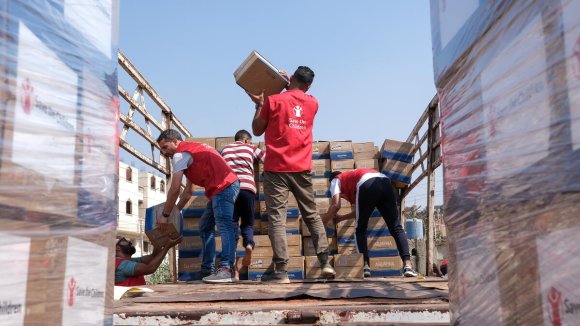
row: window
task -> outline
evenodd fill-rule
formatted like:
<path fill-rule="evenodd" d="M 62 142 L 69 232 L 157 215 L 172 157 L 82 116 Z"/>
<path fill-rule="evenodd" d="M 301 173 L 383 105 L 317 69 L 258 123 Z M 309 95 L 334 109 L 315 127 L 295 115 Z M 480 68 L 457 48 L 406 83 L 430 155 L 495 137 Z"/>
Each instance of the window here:
<path fill-rule="evenodd" d="M 143 242 L 143 251 L 147 253 L 149 253 L 149 242 L 145 242 L 147 241 Z"/>
<path fill-rule="evenodd" d="M 129 166 L 126 171 L 126 179 L 128 182 L 132 182 L 132 170 Z"/>
<path fill-rule="evenodd" d="M 161 180 L 163 181 L 160 181 L 160 191 L 163 193 L 165 193 L 165 181 Z"/>
<path fill-rule="evenodd" d="M 131 200 L 127 200 L 126 203 L 126 214 L 131 215 L 132 215 L 132 204 Z"/>
<path fill-rule="evenodd" d="M 150 186 L 152 190 L 155 190 L 156 186 L 156 180 L 154 176 L 151 176 L 150 182 Z"/>

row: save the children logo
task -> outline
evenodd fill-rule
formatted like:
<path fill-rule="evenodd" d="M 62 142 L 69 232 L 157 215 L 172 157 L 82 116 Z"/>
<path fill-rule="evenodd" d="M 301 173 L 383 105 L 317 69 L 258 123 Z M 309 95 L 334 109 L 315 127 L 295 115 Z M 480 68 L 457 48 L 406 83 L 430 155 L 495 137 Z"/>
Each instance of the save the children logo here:
<path fill-rule="evenodd" d="M 75 278 L 71 276 L 68 283 L 67 302 L 68 306 L 72 306 L 74 305 L 74 301 L 76 285 L 77 284 Z"/>
<path fill-rule="evenodd" d="M 294 113 L 295 116 L 299 118 L 303 115 L 302 114 L 303 109 L 299 106 L 295 106 L 293 109 Z"/>
<path fill-rule="evenodd" d="M 292 118 L 291 115 L 288 120 L 288 124 L 290 128 L 295 129 L 305 130 L 307 122 L 306 121 L 302 119 L 303 113 L 303 108 L 297 105 L 293 109 L 293 113 L 296 118 Z"/>
<path fill-rule="evenodd" d="M 580 302 L 573 302 L 568 298 L 565 297 L 559 290 L 552 286 L 550 290 L 547 294 L 547 303 L 548 301 L 547 309 L 548 317 L 550 320 L 552 326 L 560 326 L 564 325 L 562 320 L 568 315 L 580 315 Z"/>
<path fill-rule="evenodd" d="M 104 291 L 96 288 L 92 288 L 79 286 L 77 281 L 72 275 L 68 281 L 67 288 L 67 302 L 68 306 L 74 306 L 75 302 L 75 297 L 101 298 L 104 298 Z"/>
<path fill-rule="evenodd" d="M 30 114 L 32 105 L 32 97 L 34 90 L 34 88 L 28 78 L 27 78 L 22 82 L 21 86 L 22 90 L 22 99 L 21 97 L 22 107 L 23 111 L 27 114 Z"/>

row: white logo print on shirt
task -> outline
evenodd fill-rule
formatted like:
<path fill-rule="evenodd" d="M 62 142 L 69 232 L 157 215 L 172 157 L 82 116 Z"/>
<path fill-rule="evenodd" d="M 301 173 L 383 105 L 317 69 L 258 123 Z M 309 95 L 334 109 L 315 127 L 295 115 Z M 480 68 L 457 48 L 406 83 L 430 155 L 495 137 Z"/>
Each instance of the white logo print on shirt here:
<path fill-rule="evenodd" d="M 300 106 L 296 106 L 293 108 L 294 114 L 296 117 L 300 118 L 302 114 L 302 110 L 303 110 Z"/>

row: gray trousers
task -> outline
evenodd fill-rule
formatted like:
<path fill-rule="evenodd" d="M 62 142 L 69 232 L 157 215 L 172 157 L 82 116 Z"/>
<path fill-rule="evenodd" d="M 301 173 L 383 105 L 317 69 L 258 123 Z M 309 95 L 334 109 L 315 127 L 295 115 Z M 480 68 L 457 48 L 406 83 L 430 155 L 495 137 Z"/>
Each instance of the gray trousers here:
<path fill-rule="evenodd" d="M 289 257 L 287 247 L 286 233 L 287 205 L 289 192 L 293 193 L 295 197 L 303 220 L 311 233 L 313 243 L 317 254 L 328 252 L 328 242 L 326 232 L 321 217 L 318 215 L 314 199 L 313 190 L 310 172 L 266 172 L 264 174 L 264 192 L 267 209 L 268 219 L 268 232 L 273 250 L 273 260 L 277 271 L 286 271 Z"/>

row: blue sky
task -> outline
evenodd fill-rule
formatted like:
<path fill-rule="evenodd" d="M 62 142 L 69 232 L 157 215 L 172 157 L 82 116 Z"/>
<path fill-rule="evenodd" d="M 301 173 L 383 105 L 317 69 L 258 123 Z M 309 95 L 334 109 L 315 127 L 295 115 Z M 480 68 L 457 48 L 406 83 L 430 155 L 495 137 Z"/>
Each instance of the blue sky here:
<path fill-rule="evenodd" d="M 233 72 L 252 50 L 257 50 L 276 66 L 290 74 L 300 65 L 308 65 L 317 76 L 309 92 L 318 98 L 320 105 L 314 128 L 314 140 L 351 140 L 357 142 L 373 141 L 379 147 L 385 138 L 405 140 L 436 91 L 433 76 L 429 1 L 389 1 L 379 0 L 357 1 L 303 0 L 283 2 L 279 1 L 186 1 L 120 0 L 119 47 L 148 80 L 180 119 L 195 136 L 204 137 L 232 136 L 239 129 L 250 129 L 254 110 L 251 101 L 233 79 Z M 119 76 L 120 84 L 131 93 L 136 87 L 122 70 Z M 123 154 L 124 161 L 138 161 Z"/>

